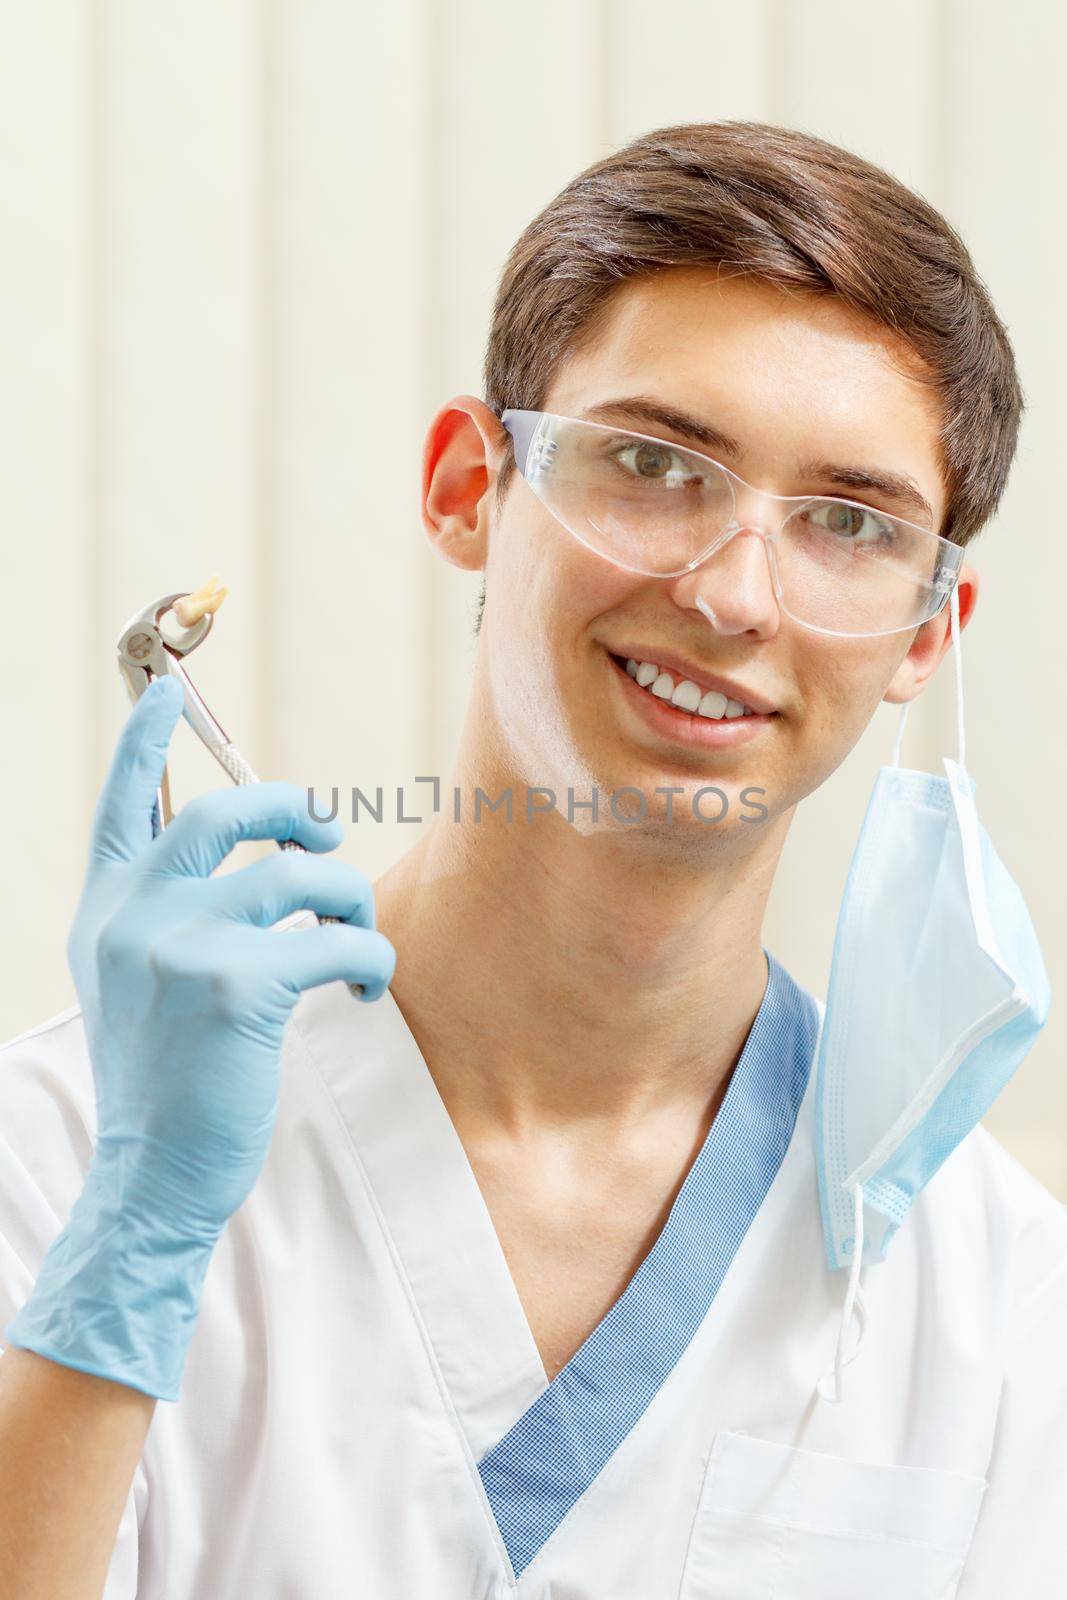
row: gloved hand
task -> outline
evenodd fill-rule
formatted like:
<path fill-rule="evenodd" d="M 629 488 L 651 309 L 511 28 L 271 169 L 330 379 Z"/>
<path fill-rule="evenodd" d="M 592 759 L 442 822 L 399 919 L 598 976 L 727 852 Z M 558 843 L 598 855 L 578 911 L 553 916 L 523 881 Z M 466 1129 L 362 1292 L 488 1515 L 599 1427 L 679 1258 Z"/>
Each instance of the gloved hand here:
<path fill-rule="evenodd" d="M 162 1399 L 176 1400 L 210 1255 L 228 1219 L 247 1197 L 265 1160 L 276 1118 L 283 1030 L 302 989 L 338 979 L 364 984 L 363 1001 L 378 1000 L 392 979 L 396 951 L 374 927 L 373 890 L 364 875 L 348 864 L 285 851 L 218 878 L 211 874 L 240 839 L 294 839 L 313 852 L 333 850 L 343 839 L 342 825 L 311 818 L 303 789 L 287 783 L 261 783 L 194 798 L 154 840 L 150 816 L 184 693 L 177 679 L 155 680 L 136 703 L 123 730 L 95 814 L 87 877 L 66 948 L 88 1039 L 97 1103 L 98 1138 L 82 1194 L 46 1256 L 31 1296 L 5 1331 L 5 1339 L 68 1366 L 121 1382 Z M 269 925 L 302 908 L 343 919 L 338 925 L 277 931 Z"/>

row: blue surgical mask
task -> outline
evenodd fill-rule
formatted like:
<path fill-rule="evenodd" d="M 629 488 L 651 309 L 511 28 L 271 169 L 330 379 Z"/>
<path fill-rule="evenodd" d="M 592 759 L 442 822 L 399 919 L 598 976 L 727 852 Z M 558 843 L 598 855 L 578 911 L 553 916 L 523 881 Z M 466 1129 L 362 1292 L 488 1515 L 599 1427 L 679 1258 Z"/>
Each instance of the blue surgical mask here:
<path fill-rule="evenodd" d="M 818 1389 L 825 1398 L 840 1399 L 841 1370 L 858 1352 L 842 1357 L 852 1309 L 864 1310 L 859 1281 L 862 1263 L 884 1261 L 891 1240 L 924 1186 L 985 1113 L 1020 1064 L 1047 1019 L 1051 992 L 1036 933 L 1019 889 L 997 856 L 975 810 L 974 783 L 965 769 L 963 695 L 956 588 L 950 596 L 957 702 L 958 759 L 942 758 L 947 777 L 901 768 L 898 759 L 908 706 L 903 708 L 891 763 L 878 771 L 848 875 L 838 920 L 816 1066 L 816 1159 L 826 1254 L 830 1269 L 851 1268 L 830 1390 L 825 1376 Z"/>

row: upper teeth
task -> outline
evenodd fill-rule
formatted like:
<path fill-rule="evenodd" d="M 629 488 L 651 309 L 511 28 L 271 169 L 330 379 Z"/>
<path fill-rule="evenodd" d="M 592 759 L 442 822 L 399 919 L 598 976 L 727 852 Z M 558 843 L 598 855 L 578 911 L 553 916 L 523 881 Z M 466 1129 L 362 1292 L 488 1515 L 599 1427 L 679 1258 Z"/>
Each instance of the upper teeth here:
<path fill-rule="evenodd" d="M 715 690 L 702 691 L 698 685 L 690 680 L 682 680 L 676 685 L 672 676 L 653 663 L 636 661 L 632 658 L 627 660 L 626 670 L 641 688 L 649 688 L 657 698 L 665 699 L 680 709 L 712 719 L 733 719 L 752 712 L 743 703 Z"/>

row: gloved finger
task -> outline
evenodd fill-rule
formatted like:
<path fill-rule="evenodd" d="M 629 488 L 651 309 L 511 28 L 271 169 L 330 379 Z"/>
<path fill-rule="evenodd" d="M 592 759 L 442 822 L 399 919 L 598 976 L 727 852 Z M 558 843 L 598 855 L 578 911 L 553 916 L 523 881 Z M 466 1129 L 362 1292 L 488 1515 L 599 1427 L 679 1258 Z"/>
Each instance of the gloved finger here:
<path fill-rule="evenodd" d="M 277 980 L 299 991 L 338 979 L 362 985 L 365 993 L 358 997 L 365 1001 L 378 999 L 388 986 L 395 970 L 396 954 L 392 943 L 379 931 L 334 924 L 310 929 L 270 930 L 264 942 L 260 970 L 265 970 Z"/>
<path fill-rule="evenodd" d="M 151 815 L 167 759 L 170 738 L 184 706 L 184 690 L 176 678 L 164 677 L 153 680 L 134 705 L 122 729 L 95 809 L 90 846 L 90 861 L 130 861 L 152 842 Z"/>
<path fill-rule="evenodd" d="M 235 919 L 268 927 L 296 911 L 309 909 L 319 916 L 334 916 L 349 924 L 373 929 L 375 925 L 373 887 L 364 873 L 348 863 L 286 851 L 217 878 L 213 886 L 213 904 Z"/>
<path fill-rule="evenodd" d="M 150 873 L 173 873 L 208 878 L 239 841 L 256 839 L 295 840 L 307 849 L 318 853 L 336 848 L 344 838 L 344 825 L 337 819 L 318 821 L 310 815 L 306 791 L 288 782 L 276 781 L 216 790 L 195 798 L 184 805 L 167 829 L 154 841 L 149 866 Z"/>

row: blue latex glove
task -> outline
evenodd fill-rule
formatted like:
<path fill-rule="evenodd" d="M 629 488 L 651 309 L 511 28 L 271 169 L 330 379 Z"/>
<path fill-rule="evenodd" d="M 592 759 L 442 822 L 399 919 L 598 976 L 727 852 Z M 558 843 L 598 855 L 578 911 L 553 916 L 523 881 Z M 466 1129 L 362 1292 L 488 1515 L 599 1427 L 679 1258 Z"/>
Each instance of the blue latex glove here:
<path fill-rule="evenodd" d="M 395 970 L 395 949 L 374 926 L 373 891 L 365 875 L 345 863 L 287 851 L 217 877 L 210 876 L 239 839 L 295 839 L 313 853 L 333 850 L 343 839 L 342 824 L 312 819 L 303 790 L 288 783 L 265 783 L 209 793 L 188 803 L 159 837 L 152 837 L 151 812 L 184 696 L 177 679 L 156 679 L 136 703 L 124 727 L 96 810 L 86 880 L 66 950 L 82 1008 L 96 1091 L 98 1138 L 83 1191 L 46 1257 L 30 1298 L 4 1333 L 6 1340 L 68 1366 L 130 1385 L 157 1398 L 176 1400 L 210 1255 L 228 1219 L 247 1197 L 265 1160 L 276 1118 L 283 1028 L 303 989 L 337 979 L 364 984 L 363 1001 L 380 999 Z M 343 919 L 338 925 L 277 931 L 269 925 L 302 908 Z"/>

